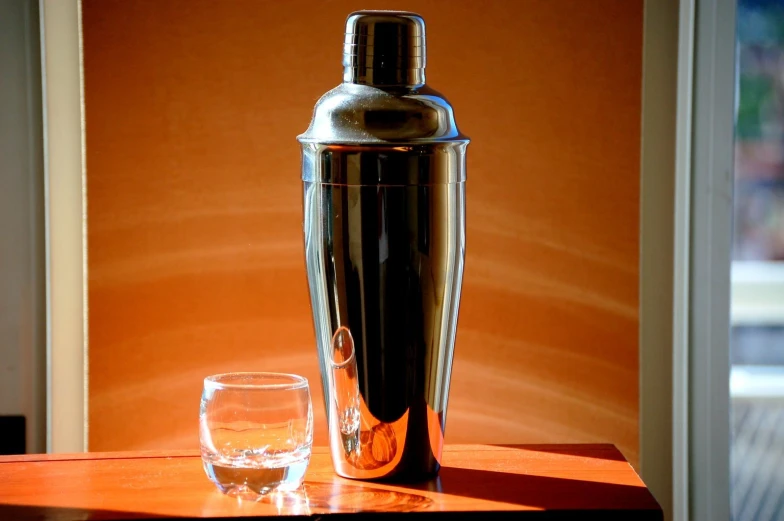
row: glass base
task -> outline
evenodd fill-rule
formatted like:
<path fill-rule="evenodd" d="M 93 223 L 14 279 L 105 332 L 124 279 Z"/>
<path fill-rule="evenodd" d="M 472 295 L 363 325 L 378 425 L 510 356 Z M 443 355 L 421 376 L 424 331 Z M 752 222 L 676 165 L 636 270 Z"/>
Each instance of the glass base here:
<path fill-rule="evenodd" d="M 270 468 L 265 467 L 257 468 L 226 466 L 206 461 L 203 462 L 205 471 L 212 482 L 225 494 L 247 500 L 257 500 L 274 491 L 288 492 L 298 489 L 303 482 L 306 470 L 309 462 L 309 458 L 284 467 Z"/>

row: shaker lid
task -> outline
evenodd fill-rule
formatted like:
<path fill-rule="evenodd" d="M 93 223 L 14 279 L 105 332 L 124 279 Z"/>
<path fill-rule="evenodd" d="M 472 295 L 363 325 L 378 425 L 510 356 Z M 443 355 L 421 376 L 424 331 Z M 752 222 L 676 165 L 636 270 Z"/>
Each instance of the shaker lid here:
<path fill-rule="evenodd" d="M 387 144 L 468 143 L 469 139 L 458 130 L 451 105 L 441 94 L 425 84 L 425 25 L 422 17 L 414 13 L 395 11 L 356 11 L 347 17 L 343 50 L 344 82 L 324 95 L 316 104 L 309 128 L 297 138 L 303 144 Z"/>
<path fill-rule="evenodd" d="M 378 86 L 417 86 L 425 83 L 426 48 L 425 25 L 423 18 L 416 13 L 397 11 L 356 11 L 347 17 L 343 50 L 344 81 L 353 83 Z"/>

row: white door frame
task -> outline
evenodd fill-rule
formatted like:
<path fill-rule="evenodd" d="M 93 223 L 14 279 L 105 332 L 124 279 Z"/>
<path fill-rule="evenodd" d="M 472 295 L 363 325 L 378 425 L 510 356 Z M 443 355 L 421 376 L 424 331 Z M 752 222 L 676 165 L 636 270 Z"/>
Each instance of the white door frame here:
<path fill-rule="evenodd" d="M 678 3 L 646 0 L 646 37 L 645 42 L 641 187 L 641 259 L 640 416 L 641 474 L 665 510 L 665 516 L 676 521 L 728 521 L 730 515 L 729 494 L 729 345 L 734 123 L 735 51 L 735 0 L 682 0 Z M 671 46 L 673 10 L 677 10 L 677 45 Z M 672 98 L 670 74 L 677 70 L 676 97 Z M 661 56 L 677 48 L 677 65 Z M 673 122 L 654 111 L 661 110 L 675 115 Z"/>
<path fill-rule="evenodd" d="M 81 49 L 81 2 L 77 0 L 40 0 L 44 130 L 46 270 L 47 288 L 47 452 L 79 452 L 87 450 L 87 391 L 86 276 L 86 208 L 85 204 L 83 91 Z"/>
<path fill-rule="evenodd" d="M 678 440 L 673 431 L 674 398 L 678 392 L 674 371 L 673 332 L 678 316 L 673 313 L 681 267 L 672 260 L 677 251 L 677 227 L 684 221 L 674 197 L 676 190 L 676 161 L 681 125 L 689 120 L 679 116 L 681 82 L 690 77 L 681 73 L 679 55 L 688 60 L 691 52 L 678 48 L 688 41 L 689 27 L 678 21 L 684 17 L 683 9 L 691 3 L 685 0 L 679 5 L 676 1 L 646 0 L 644 6 L 641 152 L 640 180 L 639 353 L 640 396 L 639 413 L 640 474 L 669 519 L 673 510 L 682 499 L 675 490 L 686 482 L 674 478 L 675 461 L 668 456 L 674 453 Z"/>

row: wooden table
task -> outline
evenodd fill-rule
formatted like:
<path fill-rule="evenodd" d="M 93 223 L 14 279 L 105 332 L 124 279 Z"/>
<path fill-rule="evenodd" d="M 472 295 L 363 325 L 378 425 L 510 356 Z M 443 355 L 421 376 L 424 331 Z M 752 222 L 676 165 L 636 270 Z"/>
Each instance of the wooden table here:
<path fill-rule="evenodd" d="M 312 519 L 354 517 L 391 517 L 398 513 L 420 512 L 416 517 L 466 518 L 511 517 L 518 519 L 582 519 L 590 514 L 592 519 L 662 520 L 662 510 L 629 464 L 613 445 L 539 445 L 509 446 L 447 445 L 439 478 L 419 484 L 395 484 L 346 480 L 334 475 L 326 448 L 315 449 L 302 491 L 281 498 L 268 497 L 259 502 L 241 501 L 221 494 L 206 478 L 198 454 L 192 451 L 96 453 L 64 455 L 36 455 L 0 457 L 0 520 L 38 519 L 65 521 L 89 519 L 218 518 L 288 515 L 308 516 Z"/>

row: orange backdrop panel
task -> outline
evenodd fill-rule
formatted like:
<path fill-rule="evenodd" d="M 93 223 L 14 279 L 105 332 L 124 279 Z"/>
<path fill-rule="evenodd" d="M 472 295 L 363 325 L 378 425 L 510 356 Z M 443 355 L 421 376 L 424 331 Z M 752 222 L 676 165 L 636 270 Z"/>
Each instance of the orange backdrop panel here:
<path fill-rule="evenodd" d="M 89 308 L 89 446 L 91 450 L 187 448 L 198 444 L 197 416 L 202 377 L 212 373 L 242 370 L 268 370 L 301 373 L 312 381 L 317 444 L 327 440 L 304 265 L 299 154 L 295 136 L 306 128 L 315 100 L 340 81 L 343 22 L 350 11 L 370 5 L 366 1 L 160 0 L 83 0 Z M 372 8 L 410 9 L 423 13 L 428 25 L 428 82 L 446 94 L 454 105 L 459 125 L 473 140 L 468 153 L 467 260 L 447 426 L 447 442 L 614 442 L 634 462 L 638 451 L 638 244 L 642 0 L 436 1 L 378 1 Z"/>

